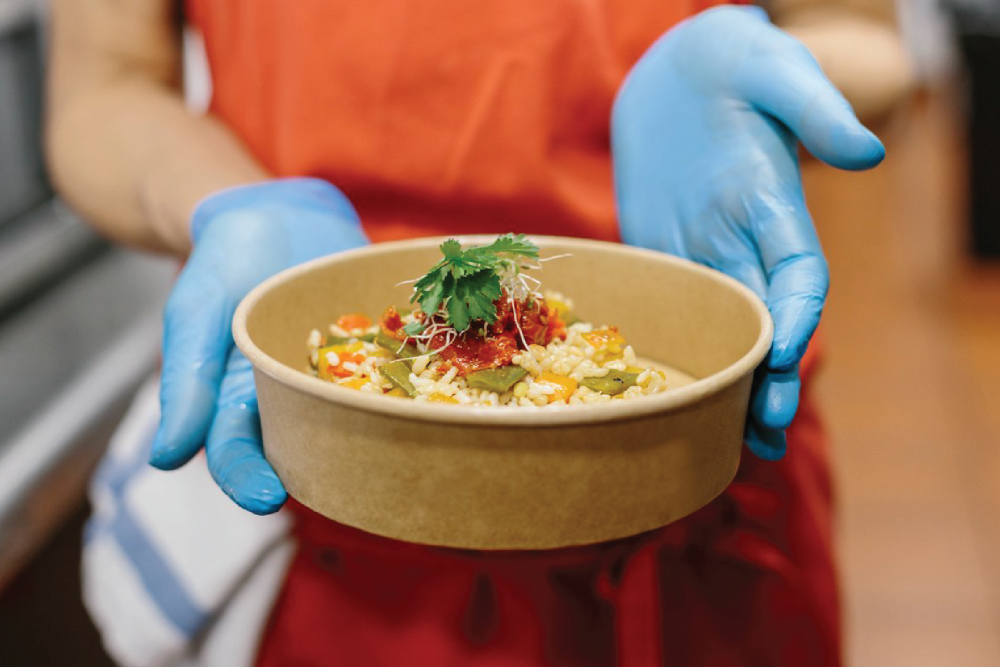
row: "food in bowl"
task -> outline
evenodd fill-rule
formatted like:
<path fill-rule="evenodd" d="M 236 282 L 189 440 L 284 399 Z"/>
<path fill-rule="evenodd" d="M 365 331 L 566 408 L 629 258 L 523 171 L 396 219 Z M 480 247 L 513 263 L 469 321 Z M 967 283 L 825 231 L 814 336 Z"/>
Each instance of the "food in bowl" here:
<path fill-rule="evenodd" d="M 291 496 L 322 515 L 349 526 L 399 540 L 464 549 L 547 549 L 619 539 L 666 525 L 704 506 L 731 482 L 739 464 L 753 372 L 769 351 L 773 329 L 767 308 L 753 292 L 728 276 L 685 260 L 649 250 L 591 240 L 533 236 L 544 258 L 571 253 L 572 260 L 543 261 L 544 286 L 574 297 L 576 311 L 591 321 L 616 325 L 634 349 L 668 374 L 669 390 L 639 399 L 534 409 L 473 407 L 428 403 L 346 389 L 308 375 L 304 342 L 312 329 L 336 321 L 342 314 L 364 312 L 376 320 L 384 306 L 409 304 L 414 284 L 400 281 L 424 275 L 441 257 L 442 238 L 384 242 L 322 258 L 280 273 L 254 289 L 238 307 L 233 324 L 234 340 L 254 368 L 265 455 Z M 496 237 L 469 237 L 462 245 L 491 244 Z"/>
<path fill-rule="evenodd" d="M 376 321 L 361 313 L 343 314 L 325 335 L 318 329 L 312 330 L 307 341 L 310 373 L 348 389 L 436 403 L 478 406 L 542 407 L 629 399 L 660 393 L 668 387 L 664 372 L 638 360 L 635 351 L 616 327 L 588 323 L 575 318 L 572 300 L 556 292 L 540 292 L 541 283 L 526 272 L 542 268 L 537 247 L 522 235 L 506 234 L 488 244 L 464 248 L 452 238 L 439 246 L 444 257 L 414 284 L 410 310 L 389 306 Z"/>

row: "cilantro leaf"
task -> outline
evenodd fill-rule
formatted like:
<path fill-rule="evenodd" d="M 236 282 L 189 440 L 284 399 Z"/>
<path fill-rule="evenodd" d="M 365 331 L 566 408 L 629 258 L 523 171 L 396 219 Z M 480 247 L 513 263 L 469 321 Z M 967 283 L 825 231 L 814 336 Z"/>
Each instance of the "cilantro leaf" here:
<path fill-rule="evenodd" d="M 447 280 L 436 281 L 427 289 L 425 290 L 420 299 L 420 306 L 422 311 L 427 314 L 435 314 L 445 297 L 445 286 Z"/>
<path fill-rule="evenodd" d="M 410 302 L 420 302 L 421 309 L 430 318 L 442 310 L 447 323 L 460 333 L 468 329 L 472 321 L 477 320 L 492 324 L 497 318 L 494 302 L 504 294 L 500 279 L 503 272 L 513 265 L 516 271 L 519 267 L 518 258 L 538 259 L 538 248 L 523 234 L 504 234 L 490 244 L 462 249 L 457 239 L 449 239 L 440 245 L 443 258 L 415 283 Z M 406 333 L 415 334 L 424 330 L 425 326 L 416 322 L 406 326 Z"/>
<path fill-rule="evenodd" d="M 460 333 L 468 329 L 471 323 L 469 312 L 464 300 L 455 295 L 448 299 L 445 305 L 449 323 Z"/>
<path fill-rule="evenodd" d="M 440 245 L 440 249 L 445 258 L 444 262 L 455 258 L 461 257 L 462 253 L 461 245 L 456 239 L 451 238 Z"/>
<path fill-rule="evenodd" d="M 496 321 L 497 317 L 494 301 L 502 296 L 502 291 L 499 278 L 494 271 L 484 270 L 470 276 L 461 282 L 456 288 L 455 297 L 464 301 L 471 319 L 475 320 L 479 319 L 489 323 Z"/>
<path fill-rule="evenodd" d="M 460 333 L 468 329 L 473 320 L 482 320 L 488 323 L 494 322 L 497 318 L 494 301 L 502 295 L 499 277 L 493 270 L 486 269 L 469 275 L 457 282 L 446 305 L 449 323 Z"/>
<path fill-rule="evenodd" d="M 426 328 L 424 323 L 421 321 L 415 320 L 404 326 L 402 330 L 409 335 L 415 335 L 419 334 Z"/>
<path fill-rule="evenodd" d="M 522 234 L 513 235 L 508 233 L 497 238 L 490 245 L 471 249 L 480 252 L 487 252 L 495 254 L 508 254 L 522 256 L 537 259 L 539 249 Z"/>

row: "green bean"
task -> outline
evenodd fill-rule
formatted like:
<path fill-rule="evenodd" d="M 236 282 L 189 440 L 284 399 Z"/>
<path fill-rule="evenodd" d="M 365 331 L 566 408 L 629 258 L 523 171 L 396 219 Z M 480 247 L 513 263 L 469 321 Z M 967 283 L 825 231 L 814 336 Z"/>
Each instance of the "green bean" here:
<path fill-rule="evenodd" d="M 611 369 L 603 377 L 592 377 L 584 378 L 580 383 L 580 385 L 597 392 L 604 394 L 613 396 L 621 393 L 630 387 L 635 385 L 639 374 L 619 370 Z"/>
<path fill-rule="evenodd" d="M 466 377 L 467 383 L 471 387 L 495 392 L 499 394 L 510 390 L 513 386 L 527 375 L 527 371 L 523 367 L 511 365 L 506 367 L 486 369 L 469 373 Z"/>
<path fill-rule="evenodd" d="M 411 398 L 416 397 L 418 393 L 409 378 L 410 373 L 410 369 L 405 360 L 395 360 L 382 365 L 378 370 L 390 383 L 406 392 Z"/>

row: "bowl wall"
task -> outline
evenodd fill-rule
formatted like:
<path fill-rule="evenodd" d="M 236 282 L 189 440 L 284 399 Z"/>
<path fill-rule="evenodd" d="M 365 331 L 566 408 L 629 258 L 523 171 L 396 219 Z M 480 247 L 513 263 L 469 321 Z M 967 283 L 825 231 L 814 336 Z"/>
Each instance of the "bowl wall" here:
<path fill-rule="evenodd" d="M 662 254 L 598 242 L 537 237 L 543 257 L 571 252 L 571 257 L 546 262 L 540 275 L 545 288 L 559 291 L 575 300 L 575 312 L 588 322 L 618 326 L 639 355 L 684 371 L 698 379 L 693 385 L 642 399 L 536 410 L 433 405 L 346 390 L 306 375 L 306 339 L 311 329 L 324 327 L 345 312 L 365 312 L 375 319 L 387 305 L 405 306 L 411 287 L 396 284 L 420 275 L 439 258 L 438 239 L 381 245 L 296 267 L 259 286 L 241 305 L 234 323 L 235 340 L 255 366 L 266 455 L 292 495 L 323 515 L 373 533 L 419 543 L 477 549 L 539 549 L 597 542 L 632 535 L 670 523 L 702 507 L 726 487 L 738 467 L 752 373 L 770 346 L 771 324 L 765 307 L 747 289 L 716 272 Z"/>

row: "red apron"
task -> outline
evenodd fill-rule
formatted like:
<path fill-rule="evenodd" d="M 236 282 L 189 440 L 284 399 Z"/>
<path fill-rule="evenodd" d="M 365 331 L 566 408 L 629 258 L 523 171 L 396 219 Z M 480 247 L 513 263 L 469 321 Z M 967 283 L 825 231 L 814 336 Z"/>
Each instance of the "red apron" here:
<path fill-rule="evenodd" d="M 692 0 L 363 0 L 188 0 L 189 13 L 204 35 L 214 83 L 213 110 L 274 174 L 323 176 L 345 191 L 357 208 L 374 241 L 434 234 L 524 232 L 618 239 L 611 181 L 608 123 L 612 98 L 625 73 L 648 46 L 672 24 L 711 3 Z M 839 665 L 839 611 L 831 548 L 831 498 L 825 444 L 808 388 L 813 361 L 803 363 L 804 393 L 784 461 L 766 464 L 746 454 L 734 483 L 705 509 L 670 527 L 618 542 L 546 552 L 476 552 L 430 548 L 383 539 L 331 522 L 292 502 L 299 546 L 261 645 L 258 667 L 591 665 L 832 666 Z"/>

